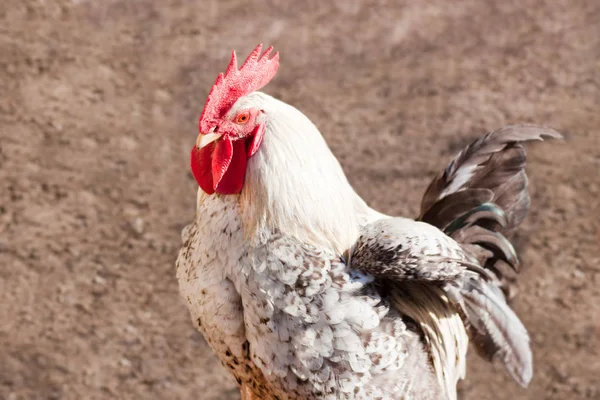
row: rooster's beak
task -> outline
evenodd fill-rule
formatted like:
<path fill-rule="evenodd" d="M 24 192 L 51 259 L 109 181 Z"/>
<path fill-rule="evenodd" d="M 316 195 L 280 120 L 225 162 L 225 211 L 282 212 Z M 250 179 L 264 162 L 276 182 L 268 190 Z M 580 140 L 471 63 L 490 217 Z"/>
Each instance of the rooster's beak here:
<path fill-rule="evenodd" d="M 214 133 L 202 134 L 202 133 L 198 135 L 196 142 L 196 146 L 199 150 L 200 149 L 213 142 L 219 139 L 222 135 Z"/>

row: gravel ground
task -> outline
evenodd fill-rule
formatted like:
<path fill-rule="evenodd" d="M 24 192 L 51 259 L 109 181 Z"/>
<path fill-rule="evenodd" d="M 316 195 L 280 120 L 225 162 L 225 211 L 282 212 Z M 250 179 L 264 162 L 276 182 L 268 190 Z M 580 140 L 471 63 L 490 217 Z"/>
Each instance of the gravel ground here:
<path fill-rule="evenodd" d="M 259 42 L 275 45 L 281 54 L 281 71 L 266 91 L 301 109 L 318 125 L 360 194 L 373 206 L 388 213 L 415 217 L 425 186 L 457 150 L 477 136 L 512 122 L 530 122 L 552 126 L 565 134 L 567 141 L 530 145 L 531 214 L 515 239 L 524 265 L 521 290 L 514 306 L 532 335 L 536 374 L 528 391 L 511 382 L 500 365 L 490 365 L 471 355 L 467 380 L 461 386 L 462 399 L 600 399 L 600 365 L 600 2 L 594 0 L 443 1 L 435 0 L 295 2 L 278 1 L 104 0 L 41 1 L 3 0 L 0 5 L 0 380 L 1 399 L 237 399 L 240 395 L 193 326 L 178 295 L 174 266 L 182 227 L 193 217 L 196 185 L 188 170 L 189 150 L 196 138 L 198 117 L 211 84 L 235 47 L 243 57 Z"/>

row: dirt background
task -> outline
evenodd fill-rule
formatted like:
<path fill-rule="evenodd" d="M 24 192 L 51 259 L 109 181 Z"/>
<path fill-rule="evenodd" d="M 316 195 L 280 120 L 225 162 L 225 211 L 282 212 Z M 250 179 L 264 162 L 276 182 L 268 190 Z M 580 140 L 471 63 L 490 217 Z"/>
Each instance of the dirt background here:
<path fill-rule="evenodd" d="M 466 382 L 461 386 L 462 399 L 600 399 L 600 0 L 423 1 L 280 1 L 102 0 L 43 1 L 1 0 L 0 11 L 0 399 L 238 399 L 234 386 L 192 325 L 177 290 L 174 263 L 180 243 L 180 230 L 193 217 L 196 186 L 188 170 L 188 154 L 197 134 L 197 120 L 209 88 L 235 47 L 243 58 L 259 42 L 274 44 L 281 53 L 282 68 L 266 91 L 301 109 L 318 125 L 361 195 L 373 206 L 387 213 L 415 216 L 426 185 L 458 149 L 484 132 L 518 121 L 549 125 L 565 133 L 567 141 L 530 145 L 532 210 L 516 241 L 525 267 L 516 309 L 531 333 L 537 374 L 526 391 L 511 382 L 500 365 L 491 366 L 472 355 Z"/>

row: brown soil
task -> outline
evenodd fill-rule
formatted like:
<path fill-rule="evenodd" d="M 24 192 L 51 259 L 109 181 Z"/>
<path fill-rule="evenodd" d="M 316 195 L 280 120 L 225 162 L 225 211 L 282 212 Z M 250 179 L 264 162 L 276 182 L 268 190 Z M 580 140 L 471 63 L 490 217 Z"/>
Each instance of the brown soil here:
<path fill-rule="evenodd" d="M 431 1 L 306 1 L 294 6 L 285 1 L 87 0 L 1 0 L 0 13 L 0 399 L 236 399 L 234 386 L 192 325 L 177 290 L 173 264 L 180 244 L 180 230 L 193 216 L 196 186 L 188 170 L 188 153 L 196 137 L 198 115 L 217 72 L 223 70 L 233 47 L 243 56 L 258 42 L 274 44 L 281 53 L 282 68 L 266 91 L 301 109 L 320 127 L 360 194 L 377 208 L 392 214 L 415 216 L 426 184 L 458 149 L 482 133 L 516 121 L 551 125 L 565 134 L 567 141 L 530 145 L 531 214 L 516 238 L 524 266 L 521 291 L 514 306 L 531 333 L 537 373 L 528 391 L 517 387 L 498 364 L 491 366 L 472 355 L 467 381 L 460 387 L 464 399 L 600 399 L 600 55 L 600 4 L 597 0 Z"/>

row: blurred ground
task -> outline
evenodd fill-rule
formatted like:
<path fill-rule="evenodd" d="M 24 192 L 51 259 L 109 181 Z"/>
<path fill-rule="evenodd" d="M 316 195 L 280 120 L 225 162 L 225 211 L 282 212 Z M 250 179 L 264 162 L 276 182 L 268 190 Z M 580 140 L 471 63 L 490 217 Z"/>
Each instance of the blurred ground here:
<path fill-rule="evenodd" d="M 516 121 L 546 124 L 566 133 L 567 142 L 530 145 L 531 214 L 517 238 L 525 270 L 515 308 L 532 334 L 537 375 L 526 392 L 512 383 L 499 365 L 490 366 L 473 356 L 461 393 L 464 399 L 600 399 L 600 377 L 600 3 L 596 0 L 445 1 L 441 0 L 295 2 L 295 6 L 282 1 L 102 0 L 38 1 L 2 0 L 0 10 L 0 399 L 237 399 L 235 387 L 194 328 L 179 297 L 173 269 L 183 227 L 193 216 L 196 186 L 188 171 L 188 154 L 196 136 L 198 116 L 217 73 L 225 68 L 232 47 L 243 57 L 259 42 L 276 45 L 283 63 L 277 78 L 265 90 L 304 111 L 321 129 L 354 184 L 370 204 L 388 213 L 415 216 L 426 184 L 458 149 L 482 133 Z"/>

